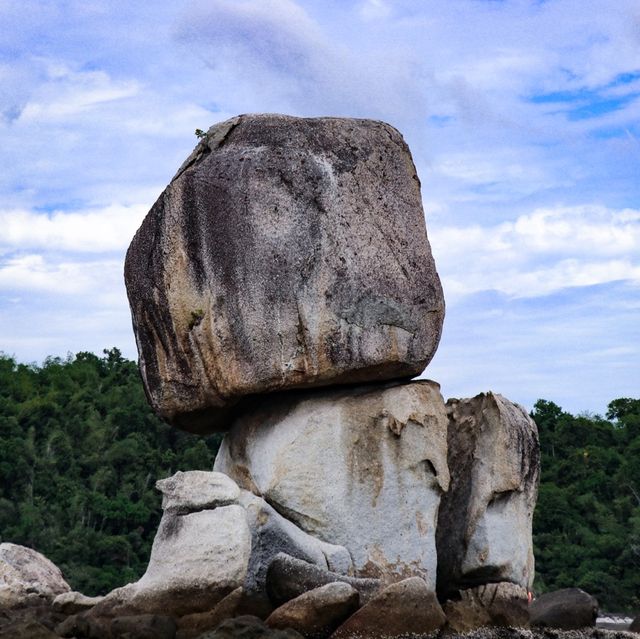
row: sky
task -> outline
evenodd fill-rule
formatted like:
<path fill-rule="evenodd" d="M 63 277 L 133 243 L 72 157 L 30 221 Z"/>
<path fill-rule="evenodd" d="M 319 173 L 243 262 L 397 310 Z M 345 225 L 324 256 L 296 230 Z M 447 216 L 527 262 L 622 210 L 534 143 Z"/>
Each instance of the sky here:
<path fill-rule="evenodd" d="M 241 113 L 276 112 L 302 116 L 344 116 L 382 119 L 399 128 L 411 148 L 421 181 L 428 233 L 448 304 L 441 345 L 424 375 L 441 383 L 444 397 L 468 397 L 490 389 L 530 408 L 541 397 L 575 413 L 603 414 L 612 398 L 640 396 L 640 7 L 637 0 L 154 0 L 148 2 L 75 0 L 0 0 L 0 350 L 22 362 L 41 362 L 45 357 L 117 347 L 129 358 L 137 357 L 122 274 L 125 251 L 142 219 L 197 142 L 194 132 Z"/>

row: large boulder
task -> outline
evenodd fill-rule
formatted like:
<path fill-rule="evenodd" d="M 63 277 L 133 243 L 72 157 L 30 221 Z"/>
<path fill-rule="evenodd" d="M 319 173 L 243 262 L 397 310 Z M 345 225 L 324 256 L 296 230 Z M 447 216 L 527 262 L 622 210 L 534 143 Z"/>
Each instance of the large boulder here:
<path fill-rule="evenodd" d="M 448 461 L 451 472 L 451 488 L 443 497 L 439 514 L 437 535 L 438 557 L 438 593 L 442 598 L 454 595 L 457 591 L 489 583 L 508 582 L 527 588 L 531 587 L 534 574 L 534 561 L 532 541 L 532 521 L 537 495 L 540 465 L 539 444 L 536 425 L 523 408 L 496 394 L 489 392 L 470 399 L 448 400 L 447 407 L 449 416 Z"/>
<path fill-rule="evenodd" d="M 483 585 L 461 591 L 459 599 L 448 601 L 442 606 L 447 619 L 447 631 L 454 633 L 466 633 L 479 628 L 494 627 L 529 627 L 528 592 L 525 588 L 509 582 L 502 582 Z"/>
<path fill-rule="evenodd" d="M 413 577 L 390 585 L 373 599 L 361 608 L 336 630 L 331 639 L 394 639 L 398 637 L 417 636 L 421 637 L 434 633 L 444 626 L 446 619 L 435 595 L 419 577 Z"/>
<path fill-rule="evenodd" d="M 591 627 L 595 627 L 599 607 L 598 602 L 593 596 L 578 588 L 568 588 L 543 594 L 535 599 L 530 605 L 529 609 L 531 626 L 567 630 L 573 630 Z"/>
<path fill-rule="evenodd" d="M 300 528 L 318 539 L 347 548 L 353 560 L 354 576 L 380 578 L 391 581 L 414 575 L 421 576 L 434 590 L 436 575 L 435 526 L 441 496 L 450 483 L 447 462 L 447 416 L 438 385 L 428 380 L 409 383 L 283 395 L 267 399 L 235 423 L 224 439 L 213 469 L 229 474 L 243 488 L 263 496 L 266 501 Z"/>
<path fill-rule="evenodd" d="M 266 623 L 269 627 L 283 629 L 292 628 L 301 634 L 307 639 L 325 639 L 343 622 L 359 608 L 359 595 L 357 590 L 343 582 L 334 582 L 307 592 L 289 601 L 278 608 L 267 618 Z"/>
<path fill-rule="evenodd" d="M 132 241 L 125 263 L 125 277 L 140 358 L 141 373 L 151 403 L 161 417 L 180 428 L 200 433 L 226 429 L 229 410 L 242 397 L 285 389 L 406 378 L 419 374 L 432 358 L 440 339 L 444 310 L 443 294 L 426 234 L 419 179 L 408 148 L 399 132 L 383 122 L 338 118 L 303 119 L 279 115 L 243 115 L 212 127 L 156 202 Z"/>
<path fill-rule="evenodd" d="M 320 566 L 324 569 L 335 568 L 347 572 L 352 566 L 347 550 L 315 539 L 281 516 L 263 499 L 239 487 L 229 477 L 217 472 L 189 471 L 158 481 L 156 486 L 163 494 L 163 514 L 152 548 L 147 570 L 140 580 L 113 591 L 91 608 L 88 617 L 95 618 L 152 614 L 179 617 L 213 610 L 222 599 L 237 589 L 242 589 L 244 598 L 255 598 L 254 609 L 264 609 L 266 614 L 271 610 L 266 592 L 266 577 L 268 565 L 278 553 L 283 552 Z"/>
<path fill-rule="evenodd" d="M 32 549 L 12 543 L 5 542 L 0 544 L 0 610 L 4 610 L 24 606 L 36 606 L 51 603 L 57 595 L 70 591 L 70 587 L 64 579 L 60 569 L 43 555 Z"/>

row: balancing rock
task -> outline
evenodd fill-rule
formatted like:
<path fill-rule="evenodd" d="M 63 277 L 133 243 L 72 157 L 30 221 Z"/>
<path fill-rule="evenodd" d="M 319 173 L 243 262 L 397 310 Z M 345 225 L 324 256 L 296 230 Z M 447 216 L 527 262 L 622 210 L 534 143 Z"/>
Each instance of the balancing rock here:
<path fill-rule="evenodd" d="M 226 473 L 243 488 L 263 497 L 273 508 L 310 535 L 326 542 L 346 547 L 353 559 L 354 576 L 379 578 L 390 581 L 412 576 L 422 577 L 431 589 L 435 589 L 436 569 L 435 527 L 440 499 L 449 484 L 447 461 L 447 417 L 438 384 L 428 381 L 417 381 L 412 383 L 365 386 L 348 389 L 277 395 L 265 399 L 236 421 L 224 439 L 214 465 L 214 470 Z"/>
<path fill-rule="evenodd" d="M 523 408 L 500 395 L 489 392 L 469 399 L 447 401 L 449 419 L 448 446 L 448 464 L 451 471 L 451 489 L 443 496 L 438 521 L 438 592 L 441 597 L 448 597 L 457 591 L 489 583 L 509 582 L 530 589 L 534 575 L 534 562 L 532 542 L 532 520 L 537 496 L 540 466 L 539 440 L 536 425 Z"/>
<path fill-rule="evenodd" d="M 144 384 L 152 406 L 165 421 L 198 434 L 227 429 L 227 418 L 234 404 L 242 397 L 289 389 L 409 378 L 421 373 L 437 349 L 444 315 L 444 299 L 426 233 L 419 180 L 408 148 L 399 132 L 383 122 L 340 118 L 298 118 L 280 115 L 243 115 L 211 127 L 149 212 L 129 247 L 125 265 L 125 277 Z"/>

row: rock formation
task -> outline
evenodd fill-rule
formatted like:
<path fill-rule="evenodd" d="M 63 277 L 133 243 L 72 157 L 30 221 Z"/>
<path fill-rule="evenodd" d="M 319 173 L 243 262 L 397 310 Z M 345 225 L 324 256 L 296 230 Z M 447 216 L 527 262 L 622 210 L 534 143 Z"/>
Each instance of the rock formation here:
<path fill-rule="evenodd" d="M 599 608 L 598 601 L 588 593 L 578 588 L 569 588 L 543 594 L 532 602 L 530 609 L 532 626 L 568 630 L 580 629 L 595 626 Z"/>
<path fill-rule="evenodd" d="M 399 132 L 382 122 L 333 118 L 299 119 L 274 114 L 236 117 L 209 130 L 151 210 L 129 248 L 124 270 L 145 387 L 153 408 L 171 424 L 196 433 L 227 431 L 212 472 L 192 471 L 158 481 L 164 511 L 145 575 L 66 621 L 65 636 L 97 636 L 107 627 L 113 638 L 143 618 L 146 627 L 187 639 L 219 626 L 205 637 L 247 636 L 372 637 L 464 631 L 487 625 L 527 625 L 526 601 L 533 574 L 531 520 L 537 492 L 539 457 L 536 427 L 522 408 L 493 393 L 445 403 L 435 381 L 409 381 L 431 361 L 440 337 L 445 306 L 427 237 L 415 167 Z M 91 604 L 69 595 L 69 606 Z"/>
<path fill-rule="evenodd" d="M 0 610 L 29 606 L 35 606 L 51 603 L 58 595 L 70 591 L 70 587 L 64 579 L 60 570 L 48 559 L 41 554 L 29 548 L 11 543 L 0 543 Z"/>
<path fill-rule="evenodd" d="M 259 606 L 266 597 L 266 575 L 269 564 L 281 552 L 327 570 L 336 569 L 345 574 L 351 567 L 351 559 L 345 548 L 323 542 L 305 533 L 280 515 L 262 499 L 238 487 L 231 478 L 216 472 L 191 471 L 181 472 L 156 484 L 163 495 L 163 515 L 154 542 L 147 570 L 139 581 L 113 591 L 92 608 L 92 615 L 110 617 L 135 614 L 155 614 L 168 613 L 176 617 L 212 610 L 226 595 L 239 588 Z"/>
<path fill-rule="evenodd" d="M 438 589 L 441 596 L 448 596 L 457 590 L 475 587 L 487 583 L 511 582 L 529 590 L 533 582 L 534 564 L 532 541 L 532 524 L 539 479 L 539 443 L 536 425 L 523 408 L 496 394 L 486 393 L 471 399 L 449 400 L 447 407 L 449 417 L 448 454 L 449 467 L 453 470 L 450 490 L 443 497 L 438 523 Z"/>
<path fill-rule="evenodd" d="M 538 482 L 538 442 L 535 426 L 523 409 L 492 393 L 444 404 L 438 385 L 430 381 L 409 382 L 432 358 L 440 337 L 444 303 L 424 224 L 418 181 L 409 151 L 396 130 L 380 122 L 331 118 L 303 119 L 272 115 L 238 116 L 209 130 L 151 210 L 128 250 L 125 273 L 144 382 L 152 405 L 168 422 L 193 432 L 228 431 L 214 466 L 216 473 L 189 476 L 183 475 L 158 483 L 165 496 L 165 512 L 147 573 L 136 587 L 166 583 L 170 574 L 187 574 L 189 536 L 213 551 L 207 575 L 218 574 L 206 592 L 237 589 L 280 606 L 277 620 L 317 612 L 341 590 L 381 597 L 380 588 L 406 578 L 411 590 L 442 598 L 454 597 L 448 608 L 467 627 L 503 618 L 499 601 L 522 603 L 533 578 L 531 523 Z M 376 578 L 374 590 L 345 584 L 347 579 L 367 580 Z M 192 570 L 208 565 L 208 550 L 203 549 Z M 493 584 L 494 597 L 486 596 L 486 584 Z"/>
<path fill-rule="evenodd" d="M 320 539 L 345 547 L 352 558 L 355 576 L 392 580 L 415 575 L 420 576 L 434 589 L 436 580 L 435 528 L 440 498 L 449 485 L 447 461 L 447 416 L 438 385 L 428 381 L 361 387 L 344 390 L 307 392 L 269 398 L 233 424 L 220 449 L 214 468 L 232 477 L 244 488 L 260 495 L 278 511 L 303 530 Z"/>
<path fill-rule="evenodd" d="M 152 405 L 162 418 L 184 429 L 200 433 L 226 429 L 229 407 L 249 395 L 296 388 L 413 377 L 423 371 L 439 344 L 445 302 L 427 238 L 418 177 L 409 151 L 398 131 L 382 122 L 336 118 L 303 119 L 277 115 L 240 116 L 211 128 L 159 198 L 136 235 L 126 256 L 125 275 L 144 382 Z"/>

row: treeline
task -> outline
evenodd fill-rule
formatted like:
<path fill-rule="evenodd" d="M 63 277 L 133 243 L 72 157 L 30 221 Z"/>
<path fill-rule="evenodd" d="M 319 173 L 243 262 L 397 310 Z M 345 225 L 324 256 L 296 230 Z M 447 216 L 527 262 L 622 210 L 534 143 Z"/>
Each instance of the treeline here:
<path fill-rule="evenodd" d="M 534 520 L 534 545 L 536 561 L 536 589 L 540 592 L 573 586 L 580 587 L 598 598 L 602 609 L 613 611 L 640 611 L 640 399 L 620 398 L 609 403 L 606 419 L 599 416 L 572 416 L 550 401 L 538 400 L 532 414 L 538 426 L 541 444 L 542 472 L 539 497 Z"/>
<path fill-rule="evenodd" d="M 0 539 L 34 547 L 60 566 L 72 587 L 87 594 L 101 594 L 136 579 L 144 572 L 160 515 L 160 496 L 154 488 L 155 481 L 179 470 L 211 469 L 221 437 L 197 438 L 163 424 L 149 409 L 135 363 L 123 358 L 117 349 L 110 349 L 101 357 L 83 352 L 65 359 L 49 358 L 41 366 L 18 364 L 13 358 L 0 355 Z M 607 417 L 570 415 L 551 402 L 539 400 L 532 414 L 539 427 L 542 452 L 542 479 L 534 526 L 537 577 L 535 587 L 538 592 L 576 585 L 597 596 L 605 609 L 640 610 L 640 399 L 617 399 L 610 403 Z"/>
<path fill-rule="evenodd" d="M 10 357 L 0 356 L 0 541 L 10 541 L 37 549 L 59 566 L 72 587 L 90 595 L 101 594 L 138 578 L 145 570 L 160 515 L 160 496 L 154 487 L 155 481 L 179 470 L 211 469 L 220 438 L 199 438 L 182 433 L 161 422 L 152 412 L 146 400 L 136 364 L 123 358 L 116 348 L 104 352 L 102 359 L 91 353 L 80 353 L 65 360 L 49 357 L 42 366 L 18 364 Z"/>

